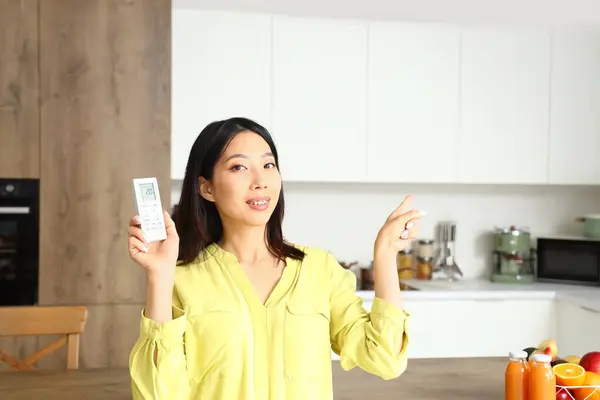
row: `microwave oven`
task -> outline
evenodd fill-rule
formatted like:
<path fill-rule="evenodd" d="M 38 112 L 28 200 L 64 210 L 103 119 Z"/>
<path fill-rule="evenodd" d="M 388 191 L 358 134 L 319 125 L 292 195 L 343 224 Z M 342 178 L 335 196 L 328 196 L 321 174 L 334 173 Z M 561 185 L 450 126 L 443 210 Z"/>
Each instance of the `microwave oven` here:
<path fill-rule="evenodd" d="M 563 283 L 596 286 L 600 286 L 600 239 L 574 236 L 562 236 L 558 237 L 537 237 L 537 256 L 535 272 L 536 281 L 543 282 Z"/>

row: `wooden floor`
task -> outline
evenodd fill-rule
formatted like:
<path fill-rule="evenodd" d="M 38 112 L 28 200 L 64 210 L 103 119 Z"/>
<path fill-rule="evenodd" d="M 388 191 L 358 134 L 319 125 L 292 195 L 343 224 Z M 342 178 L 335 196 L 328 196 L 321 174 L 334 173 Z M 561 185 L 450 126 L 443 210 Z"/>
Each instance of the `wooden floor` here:
<path fill-rule="evenodd" d="M 429 400 L 499 400 L 503 398 L 504 359 L 482 359 L 466 358 L 464 359 L 442 359 L 410 360 L 408 370 L 396 380 L 384 381 L 357 368 L 348 372 L 342 370 L 338 362 L 334 362 L 334 400 L 361 400 L 365 399 L 382 400 L 392 399 Z M 66 372 L 0 372 L 0 400 L 122 400 L 131 399 L 131 392 L 128 371 L 124 369 L 112 369 L 108 370 L 86 370 Z"/>

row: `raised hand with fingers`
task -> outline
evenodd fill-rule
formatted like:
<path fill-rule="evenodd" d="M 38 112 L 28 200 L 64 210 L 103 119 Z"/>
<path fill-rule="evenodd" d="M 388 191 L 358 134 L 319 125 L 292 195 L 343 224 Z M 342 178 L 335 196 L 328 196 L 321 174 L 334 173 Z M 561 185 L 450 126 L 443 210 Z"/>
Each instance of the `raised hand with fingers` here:
<path fill-rule="evenodd" d="M 420 219 L 424 212 L 412 209 L 412 196 L 408 195 L 396 209 L 389 215 L 377 236 L 375 243 L 375 253 L 384 253 L 395 254 L 399 251 L 405 249 L 409 244 L 409 240 L 418 236 Z"/>

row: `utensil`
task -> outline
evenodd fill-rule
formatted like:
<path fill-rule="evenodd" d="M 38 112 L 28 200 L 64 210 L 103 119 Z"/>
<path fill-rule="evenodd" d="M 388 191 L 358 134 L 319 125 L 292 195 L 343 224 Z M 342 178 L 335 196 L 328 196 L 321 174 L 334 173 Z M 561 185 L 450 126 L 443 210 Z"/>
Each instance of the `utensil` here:
<path fill-rule="evenodd" d="M 455 258 L 456 222 L 445 222 L 440 224 L 439 228 L 440 242 L 440 246 L 434 268 L 434 274 L 433 279 L 452 281 L 457 280 L 464 275 L 456 262 Z"/>

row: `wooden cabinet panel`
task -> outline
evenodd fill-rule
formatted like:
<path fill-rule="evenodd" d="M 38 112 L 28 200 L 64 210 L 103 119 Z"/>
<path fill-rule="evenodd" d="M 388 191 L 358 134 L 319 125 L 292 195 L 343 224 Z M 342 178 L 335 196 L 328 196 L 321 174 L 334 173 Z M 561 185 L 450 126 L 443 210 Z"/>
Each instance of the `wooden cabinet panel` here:
<path fill-rule="evenodd" d="M 38 48 L 38 25 L 37 14 L 38 0 L 0 0 L 0 178 L 39 178 L 39 133 Z"/>
<path fill-rule="evenodd" d="M 170 208 L 170 126 L 171 0 L 159 0 L 151 2 L 130 2 L 95 0 L 46 0 L 40 3 L 41 71 L 41 163 L 40 304 L 74 304 L 139 303 L 145 300 L 145 283 L 142 272 L 129 258 L 127 251 L 127 221 L 135 212 L 130 179 L 136 177 L 157 176 L 164 208 Z"/>
<path fill-rule="evenodd" d="M 131 349 L 139 336 L 139 332 L 141 312 L 144 306 L 143 304 L 123 304 L 119 305 L 104 305 L 88 306 L 88 323 L 85 331 L 81 337 L 80 360 L 81 368 L 100 368 L 127 367 Z"/>
<path fill-rule="evenodd" d="M 38 342 L 38 337 L 34 336 L 22 336 L 18 337 L 0 337 L 0 350 L 19 360 L 23 360 L 29 355 L 40 349 Z M 0 362 L 0 373 L 4 371 L 10 371 L 10 366 L 4 362 Z"/>

